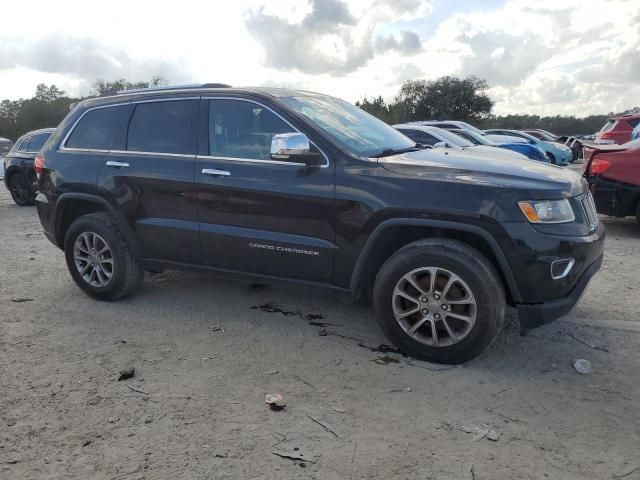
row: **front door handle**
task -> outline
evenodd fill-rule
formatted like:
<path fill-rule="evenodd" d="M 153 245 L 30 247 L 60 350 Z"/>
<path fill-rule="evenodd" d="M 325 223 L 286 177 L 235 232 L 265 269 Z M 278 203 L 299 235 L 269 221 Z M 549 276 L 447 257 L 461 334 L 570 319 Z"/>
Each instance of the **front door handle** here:
<path fill-rule="evenodd" d="M 126 168 L 130 166 L 129 163 L 124 162 L 112 161 L 107 161 L 106 163 L 106 167 L 107 166 L 118 168 Z"/>
<path fill-rule="evenodd" d="M 231 174 L 229 171 L 218 169 L 202 169 L 202 174 L 217 177 L 224 177 L 231 176 Z"/>

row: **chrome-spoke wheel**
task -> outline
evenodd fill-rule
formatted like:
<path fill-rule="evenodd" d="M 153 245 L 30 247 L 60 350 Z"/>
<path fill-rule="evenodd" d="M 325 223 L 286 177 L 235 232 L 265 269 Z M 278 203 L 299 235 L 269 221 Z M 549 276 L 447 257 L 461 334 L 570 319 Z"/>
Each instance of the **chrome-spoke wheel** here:
<path fill-rule="evenodd" d="M 84 232 L 77 237 L 73 250 L 74 262 L 77 270 L 85 282 L 94 287 L 105 287 L 111 282 L 114 271 L 114 261 L 111 249 L 103 237 L 93 232 Z"/>
<path fill-rule="evenodd" d="M 477 312 L 476 300 L 470 287 L 458 276 L 449 270 L 437 267 L 423 267 L 407 273 L 397 283 L 394 289 L 392 299 L 392 308 L 396 320 L 406 334 L 418 342 L 435 347 L 449 346 L 459 342 L 467 336 L 475 324 Z"/>

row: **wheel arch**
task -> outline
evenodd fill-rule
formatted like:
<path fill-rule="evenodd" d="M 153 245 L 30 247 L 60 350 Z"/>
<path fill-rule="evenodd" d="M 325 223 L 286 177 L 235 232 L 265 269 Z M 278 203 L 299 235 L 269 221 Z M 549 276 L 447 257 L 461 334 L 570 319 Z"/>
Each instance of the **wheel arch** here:
<path fill-rule="evenodd" d="M 493 265 L 504 284 L 509 303 L 516 303 L 521 301 L 521 295 L 510 266 L 505 256 L 497 242 L 489 232 L 479 226 L 450 221 L 402 218 L 387 220 L 378 225 L 369 237 L 356 262 L 350 283 L 350 289 L 356 292 L 360 297 L 369 295 L 377 272 L 387 259 L 402 247 L 417 240 L 428 238 L 447 238 L 461 241 L 483 253 Z"/>
<path fill-rule="evenodd" d="M 66 233 L 69 227 L 74 220 L 83 215 L 102 211 L 111 214 L 117 224 L 131 247 L 135 255 L 139 253 L 138 246 L 131 228 L 122 214 L 104 198 L 97 195 L 82 193 L 63 193 L 58 199 L 56 203 L 55 218 L 55 236 L 56 242 L 59 246 L 63 246 Z"/>

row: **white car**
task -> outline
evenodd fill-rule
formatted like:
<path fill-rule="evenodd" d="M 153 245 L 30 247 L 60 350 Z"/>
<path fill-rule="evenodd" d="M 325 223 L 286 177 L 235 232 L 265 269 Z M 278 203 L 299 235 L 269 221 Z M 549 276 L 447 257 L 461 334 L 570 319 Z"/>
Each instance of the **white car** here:
<path fill-rule="evenodd" d="M 495 157 L 524 160 L 529 160 L 526 156 L 516 152 L 492 146 L 482 145 L 476 145 L 462 137 L 441 128 L 413 123 L 400 124 L 392 126 L 418 144 L 431 146 L 433 148 L 448 148 L 469 150 L 482 155 L 489 155 Z"/>

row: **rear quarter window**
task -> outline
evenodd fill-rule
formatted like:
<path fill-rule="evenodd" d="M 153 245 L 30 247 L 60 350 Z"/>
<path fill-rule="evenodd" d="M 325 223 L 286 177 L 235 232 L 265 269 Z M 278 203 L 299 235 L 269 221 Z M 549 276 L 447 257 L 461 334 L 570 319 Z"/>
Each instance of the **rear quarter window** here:
<path fill-rule="evenodd" d="M 29 152 L 39 152 L 51 134 L 49 133 L 43 133 L 32 136 L 27 147 Z"/>
<path fill-rule="evenodd" d="M 197 132 L 196 125 L 199 100 L 173 100 L 137 104 L 132 116 L 127 137 L 127 150 L 162 153 L 195 155 L 197 147 Z"/>
<path fill-rule="evenodd" d="M 101 107 L 93 110 L 89 110 L 80 120 L 71 133 L 65 145 L 66 148 L 109 150 L 124 150 L 125 142 L 126 128 L 131 109 L 131 105 L 121 105 L 117 106 Z"/>

